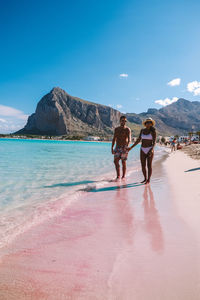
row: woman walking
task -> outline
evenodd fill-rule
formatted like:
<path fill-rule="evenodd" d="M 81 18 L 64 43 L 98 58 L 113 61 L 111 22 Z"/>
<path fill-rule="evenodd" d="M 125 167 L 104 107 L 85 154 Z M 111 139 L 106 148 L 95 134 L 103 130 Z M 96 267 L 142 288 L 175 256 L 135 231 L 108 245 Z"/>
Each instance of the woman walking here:
<path fill-rule="evenodd" d="M 146 184 L 150 183 L 150 179 L 152 174 L 152 163 L 154 155 L 154 147 L 156 143 L 156 131 L 154 127 L 155 125 L 155 121 L 151 118 L 147 118 L 143 123 L 144 127 L 140 132 L 139 136 L 136 141 L 132 146 L 128 148 L 129 151 L 134 147 L 141 141 L 142 145 L 141 143 L 140 157 L 143 175 L 144 175 L 144 180 L 140 183 L 144 183 Z M 148 173 L 148 177 L 147 175 L 146 165 L 147 165 Z"/>

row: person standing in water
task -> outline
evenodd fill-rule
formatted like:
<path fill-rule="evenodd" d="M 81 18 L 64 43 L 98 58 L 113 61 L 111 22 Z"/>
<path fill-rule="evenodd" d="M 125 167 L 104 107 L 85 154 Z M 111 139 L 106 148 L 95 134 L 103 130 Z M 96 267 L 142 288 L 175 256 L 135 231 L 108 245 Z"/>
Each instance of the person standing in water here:
<path fill-rule="evenodd" d="M 140 183 L 144 183 L 146 184 L 150 183 L 150 179 L 152 174 L 152 163 L 154 155 L 154 147 L 156 143 L 156 131 L 154 127 L 155 125 L 155 121 L 151 118 L 147 118 L 142 124 L 146 127 L 145 128 L 141 130 L 139 136 L 136 141 L 128 150 L 129 151 L 134 147 L 141 141 L 142 145 L 141 143 L 140 157 L 143 175 L 144 175 L 144 180 Z M 148 177 L 147 175 L 146 166 L 147 164 L 148 172 Z"/>
<path fill-rule="evenodd" d="M 176 151 L 176 138 L 172 138 L 174 139 L 171 141 L 171 152 Z"/>
<path fill-rule="evenodd" d="M 116 179 L 118 180 L 120 177 L 120 166 L 119 162 L 121 158 L 122 164 L 122 179 L 124 179 L 126 174 L 126 162 L 128 155 L 128 148 L 129 144 L 131 141 L 131 132 L 130 128 L 126 126 L 126 124 L 127 120 L 125 116 L 121 116 L 120 119 L 120 126 L 116 128 L 115 127 L 112 143 L 111 152 L 114 156 L 114 162 L 116 170 L 117 175 Z M 115 142 L 116 144 L 115 150 L 114 148 Z"/>

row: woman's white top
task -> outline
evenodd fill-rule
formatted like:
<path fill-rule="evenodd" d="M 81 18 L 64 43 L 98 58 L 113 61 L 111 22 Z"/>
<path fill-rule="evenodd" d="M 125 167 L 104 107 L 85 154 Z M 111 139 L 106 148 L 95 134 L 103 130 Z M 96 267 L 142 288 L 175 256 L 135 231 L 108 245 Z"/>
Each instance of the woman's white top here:
<path fill-rule="evenodd" d="M 152 133 L 150 133 L 146 135 L 142 133 L 141 138 L 142 139 L 149 140 L 153 140 L 153 138 L 151 134 Z"/>

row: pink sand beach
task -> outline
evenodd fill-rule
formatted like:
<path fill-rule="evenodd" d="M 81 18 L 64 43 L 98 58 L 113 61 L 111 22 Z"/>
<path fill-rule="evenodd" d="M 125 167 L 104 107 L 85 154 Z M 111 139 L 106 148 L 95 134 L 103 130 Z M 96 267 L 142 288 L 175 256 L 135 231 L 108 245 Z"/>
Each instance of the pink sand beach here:
<path fill-rule="evenodd" d="M 200 299 L 200 168 L 198 160 L 194 160 L 182 152 L 173 153 L 162 163 L 154 163 L 154 170 L 151 184 L 146 186 L 138 183 L 143 179 L 140 172 L 135 172 L 127 180 L 116 183 L 112 182 L 101 188 L 86 193 L 76 201 L 72 203 L 62 214 L 31 228 L 19 236 L 5 248 L 0 250 L 1 259 L 0 264 L 0 300 L 23 299 L 38 300 L 42 299 L 59 300 L 65 299 L 110 300 L 187 300 Z"/>

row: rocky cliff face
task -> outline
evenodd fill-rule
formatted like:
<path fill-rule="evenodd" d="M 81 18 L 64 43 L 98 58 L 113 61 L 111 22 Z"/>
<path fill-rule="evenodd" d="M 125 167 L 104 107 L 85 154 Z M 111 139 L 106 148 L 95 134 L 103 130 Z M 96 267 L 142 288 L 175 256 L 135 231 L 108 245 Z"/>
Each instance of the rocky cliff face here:
<path fill-rule="evenodd" d="M 24 128 L 17 132 L 21 134 L 34 134 L 57 135 L 63 135 L 76 134 L 80 135 L 91 134 L 111 134 L 114 127 L 115 127 L 119 124 L 120 112 L 109 107 L 86 101 L 69 95 L 63 90 L 59 88 L 53 88 L 50 93 L 44 96 L 38 103 L 35 113 L 30 116 Z"/>
<path fill-rule="evenodd" d="M 82 136 L 90 134 L 95 135 L 102 135 L 107 136 L 113 133 L 113 128 L 119 125 L 120 112 L 110 107 L 90 102 L 71 96 L 63 90 L 59 88 L 53 88 L 50 93 L 44 96 L 39 102 L 36 109 L 36 112 L 30 116 L 26 125 L 24 128 L 16 133 L 21 134 L 64 135 L 82 135 Z M 193 102 L 183 99 L 179 99 L 178 101 L 158 110 L 153 108 L 140 114 L 130 113 L 127 114 L 128 124 L 133 131 L 133 135 L 137 135 L 142 127 L 142 121 L 149 116 L 156 120 L 156 126 L 158 134 L 168 136 L 177 134 L 180 135 L 186 134 L 192 130 L 196 131 L 200 130 L 200 102 L 197 101 Z"/>
<path fill-rule="evenodd" d="M 188 132 L 192 130 L 196 131 L 200 130 L 200 102 L 196 101 L 192 102 L 181 98 L 176 102 L 171 104 L 158 110 L 156 109 L 148 109 L 148 111 L 140 114 L 127 114 L 127 119 L 131 122 L 137 124 L 141 124 L 144 119 L 148 117 L 152 117 L 156 122 L 156 126 L 158 133 L 165 136 L 169 135 L 177 135 L 175 134 L 181 135 L 188 134 Z"/>
<path fill-rule="evenodd" d="M 200 102 L 196 101 L 191 102 L 187 100 L 180 98 L 178 101 L 161 109 L 158 111 L 158 115 L 162 121 L 166 124 L 169 124 L 171 127 L 176 128 L 179 130 L 188 132 L 189 131 L 193 128 L 195 132 L 196 131 L 200 129 Z"/>

